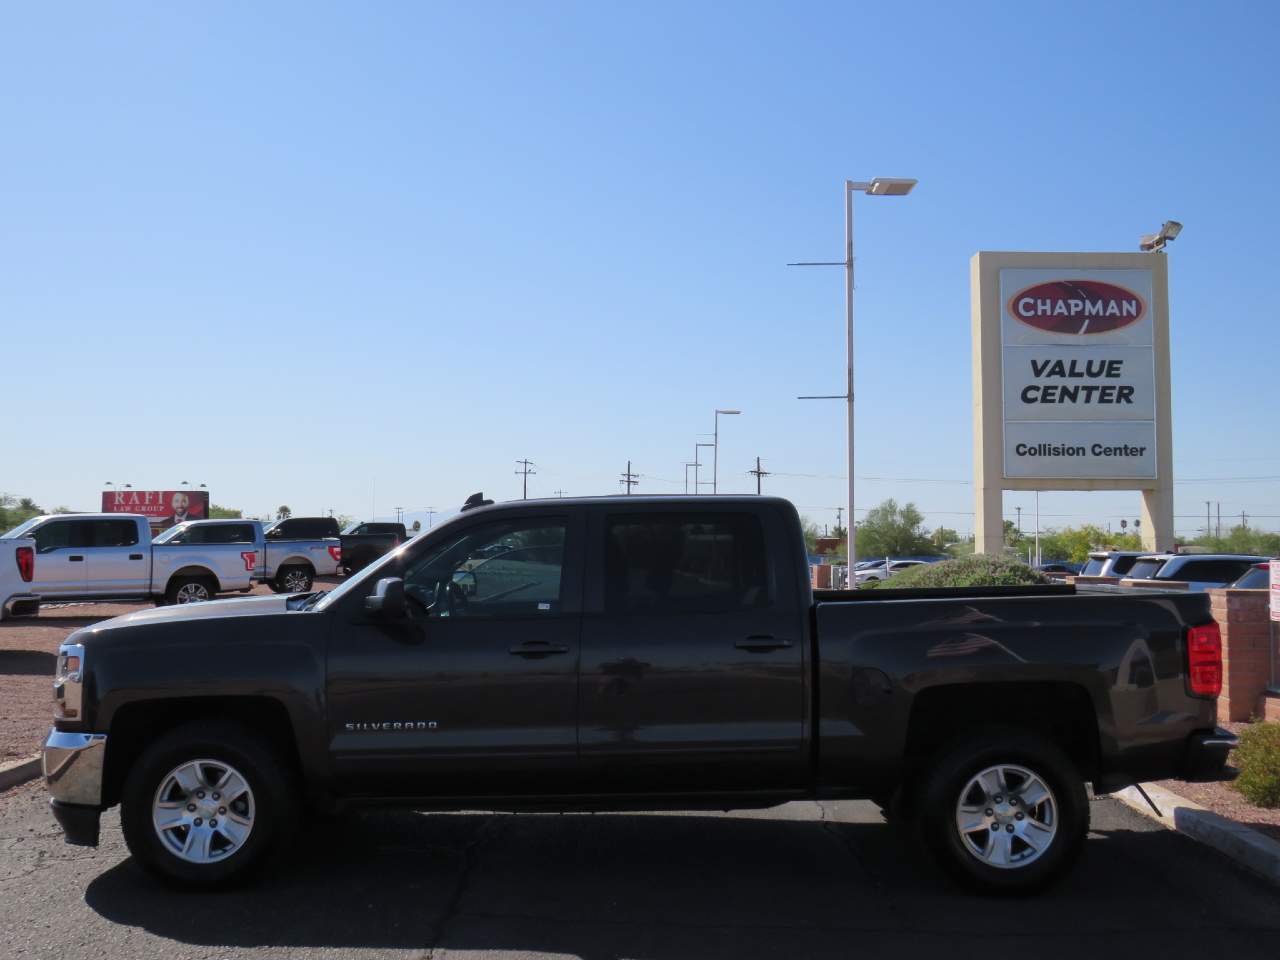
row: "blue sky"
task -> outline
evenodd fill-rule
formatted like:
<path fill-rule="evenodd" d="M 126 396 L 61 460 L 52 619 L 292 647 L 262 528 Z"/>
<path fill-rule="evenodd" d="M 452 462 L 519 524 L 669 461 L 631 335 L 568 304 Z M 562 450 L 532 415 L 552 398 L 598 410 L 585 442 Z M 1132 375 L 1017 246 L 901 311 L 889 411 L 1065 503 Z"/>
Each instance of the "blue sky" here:
<path fill-rule="evenodd" d="M 155 489 L 205 481 L 216 501 L 257 513 L 287 502 L 298 513 L 452 509 L 476 489 L 501 499 L 520 495 L 515 459 L 536 461 L 530 494 L 614 492 L 629 458 L 648 492 L 681 492 L 684 466 L 720 405 L 745 411 L 721 422 L 721 490 L 754 490 L 746 470 L 763 457 L 767 491 L 787 496 L 821 524 L 844 499 L 843 405 L 795 400 L 796 394 L 840 392 L 843 367 L 842 271 L 786 269 L 786 261 L 841 257 L 843 178 L 915 176 L 921 184 L 908 199 L 858 201 L 858 476 L 859 492 L 860 508 L 890 496 L 918 503 L 932 525 L 972 528 L 968 259 L 976 250 L 1126 250 L 1171 216 L 1187 226 L 1170 250 L 1177 526 L 1194 533 L 1208 500 L 1280 529 L 1280 480 L 1280 460 L 1270 401 L 1277 346 L 1272 236 L 1280 211 L 1275 167 L 1280 121 L 1271 39 L 1280 25 L 1275 4 L 1233 4 L 1227 17 L 1195 4 L 1142 4 L 422 4 L 10 5 L 0 43 L 0 344 L 8 406 L 0 422 L 0 490 L 89 509 L 106 479 Z M 1139 495 L 1042 493 L 1045 526 L 1137 516 Z M 1006 512 L 1029 521 L 1032 494 L 1006 494 Z"/>

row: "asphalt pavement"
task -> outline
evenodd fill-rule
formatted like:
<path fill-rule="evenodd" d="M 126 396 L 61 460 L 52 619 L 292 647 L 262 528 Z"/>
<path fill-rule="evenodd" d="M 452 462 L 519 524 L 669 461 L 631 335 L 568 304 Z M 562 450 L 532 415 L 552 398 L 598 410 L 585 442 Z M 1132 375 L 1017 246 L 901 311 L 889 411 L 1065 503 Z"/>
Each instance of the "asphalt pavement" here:
<path fill-rule="evenodd" d="M 95 850 L 64 845 L 37 782 L 0 796 L 0 957 L 18 958 L 432 957 L 576 957 L 584 960 L 718 958 L 1026 957 L 1268 958 L 1280 955 L 1280 893 L 1215 854 L 1108 799 L 1092 803 L 1093 829 L 1082 864 L 1066 882 L 1039 897 L 1009 900 L 969 896 L 948 885 L 868 803 L 797 803 L 766 811 L 723 814 L 577 815 L 426 814 L 397 811 L 363 812 L 308 825 L 291 853 L 274 864 L 250 887 L 217 893 L 179 892 L 162 887 L 132 863 L 122 843 L 116 811 L 103 818 L 103 845 Z"/>

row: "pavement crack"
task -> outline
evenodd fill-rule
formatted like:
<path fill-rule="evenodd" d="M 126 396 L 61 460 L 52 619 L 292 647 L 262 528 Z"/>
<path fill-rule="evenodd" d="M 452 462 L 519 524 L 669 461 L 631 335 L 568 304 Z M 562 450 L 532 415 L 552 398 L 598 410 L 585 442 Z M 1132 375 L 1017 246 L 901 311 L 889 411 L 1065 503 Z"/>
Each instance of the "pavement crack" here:
<path fill-rule="evenodd" d="M 487 816 L 477 827 L 473 835 L 463 847 L 461 852 L 462 860 L 462 867 L 439 922 L 435 926 L 435 933 L 423 956 L 425 960 L 433 960 L 435 953 L 453 920 L 458 916 L 460 906 L 467 893 L 480 846 L 486 841 L 496 822 L 495 816 Z"/>

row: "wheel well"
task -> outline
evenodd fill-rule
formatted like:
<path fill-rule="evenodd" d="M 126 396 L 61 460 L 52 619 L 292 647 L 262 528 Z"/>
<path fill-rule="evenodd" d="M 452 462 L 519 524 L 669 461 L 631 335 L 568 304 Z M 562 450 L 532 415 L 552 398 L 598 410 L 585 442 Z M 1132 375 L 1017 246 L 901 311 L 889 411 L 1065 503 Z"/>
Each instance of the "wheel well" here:
<path fill-rule="evenodd" d="M 306 569 L 314 576 L 316 571 L 310 560 L 304 557 L 292 557 L 280 562 L 277 566 L 277 572 L 288 567 L 301 567 Z"/>
<path fill-rule="evenodd" d="M 1033 682 L 1003 682 L 997 683 L 946 685 L 923 690 L 914 699 L 907 734 L 907 755 L 910 760 L 922 760 L 930 756 L 946 742 L 974 728 L 996 726 L 1021 728 L 1041 734 L 1064 750 L 1076 765 L 1085 779 L 1091 779 L 1098 774 L 1099 740 L 1096 711 L 1086 689 L 1074 683 Z"/>
<path fill-rule="evenodd" d="M 193 698 L 151 700 L 125 705 L 111 719 L 103 782 L 103 805 L 111 805 L 119 802 L 124 781 L 130 768 L 147 746 L 159 736 L 192 720 L 229 719 L 242 723 L 256 735 L 261 736 L 297 773 L 301 766 L 290 718 L 283 704 L 268 697 L 199 697 Z"/>
<path fill-rule="evenodd" d="M 214 582 L 216 589 L 221 590 L 221 583 L 215 573 L 207 568 L 196 566 L 188 566 L 175 571 L 166 584 L 166 592 L 176 579 L 194 577 L 204 579 L 210 579 Z"/>

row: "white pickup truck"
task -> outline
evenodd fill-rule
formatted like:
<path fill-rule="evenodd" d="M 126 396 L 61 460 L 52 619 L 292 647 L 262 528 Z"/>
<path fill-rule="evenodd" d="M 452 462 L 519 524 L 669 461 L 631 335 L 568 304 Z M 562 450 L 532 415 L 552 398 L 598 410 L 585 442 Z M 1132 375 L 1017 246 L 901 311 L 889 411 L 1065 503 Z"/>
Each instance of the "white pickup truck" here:
<path fill-rule="evenodd" d="M 188 603 L 212 599 L 220 592 L 249 592 L 265 561 L 261 524 L 246 520 L 205 520 L 179 524 L 151 541 L 149 522 L 145 515 L 117 514 L 64 514 L 32 518 L 0 537 L 0 557 L 13 542 L 34 542 L 34 574 L 25 591 L 43 601 L 64 600 L 153 599 L 158 603 Z"/>
<path fill-rule="evenodd" d="M 0 620 L 23 616 L 34 615 L 38 610 L 38 598 L 31 590 L 35 564 L 35 542 L 31 538 L 19 538 L 0 540 Z"/>

